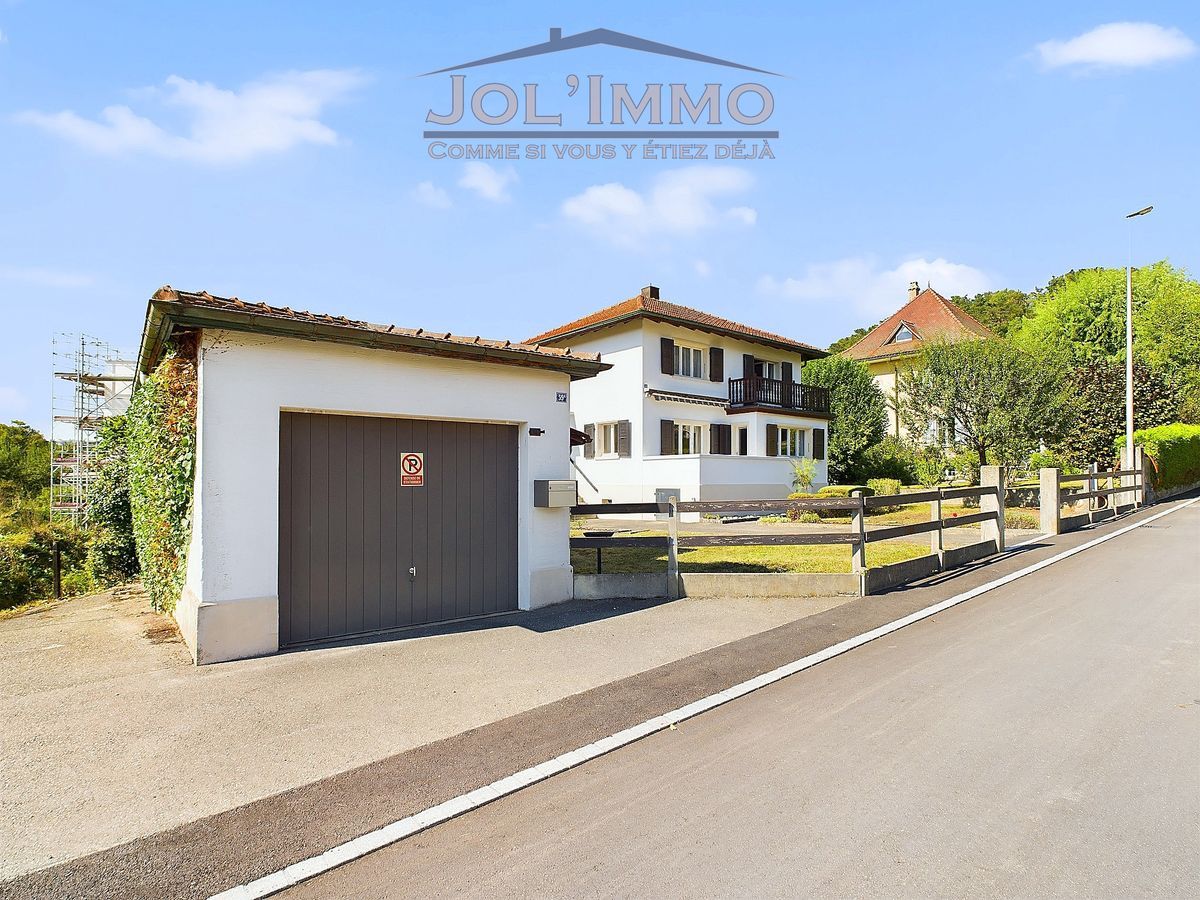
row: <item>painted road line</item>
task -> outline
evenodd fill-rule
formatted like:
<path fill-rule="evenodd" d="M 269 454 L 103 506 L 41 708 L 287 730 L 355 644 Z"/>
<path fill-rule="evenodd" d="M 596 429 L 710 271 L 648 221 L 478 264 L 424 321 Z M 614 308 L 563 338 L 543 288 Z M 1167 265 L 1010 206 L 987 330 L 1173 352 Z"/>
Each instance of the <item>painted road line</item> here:
<path fill-rule="evenodd" d="M 511 775 L 380 828 L 256 880 L 216 894 L 209 900 L 252 900 L 267 897 L 417 833 L 603 755 L 755 691 L 846 652 L 1012 582 L 1173 513 L 1200 500 L 1196 497 L 1024 568 L 738 684 Z"/>

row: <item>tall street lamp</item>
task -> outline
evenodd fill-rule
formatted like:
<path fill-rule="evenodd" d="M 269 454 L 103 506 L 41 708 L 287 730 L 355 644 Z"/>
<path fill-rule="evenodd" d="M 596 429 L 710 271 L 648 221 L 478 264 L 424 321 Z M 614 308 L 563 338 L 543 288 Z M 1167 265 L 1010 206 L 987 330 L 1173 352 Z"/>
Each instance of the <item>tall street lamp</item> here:
<path fill-rule="evenodd" d="M 1133 435 L 1134 428 L 1133 395 L 1133 362 L 1132 339 L 1133 335 L 1132 316 L 1132 256 L 1133 238 L 1132 221 L 1130 221 L 1129 236 L 1129 251 L 1127 271 L 1126 312 L 1126 401 L 1125 405 L 1126 435 L 1126 453 L 1123 468 L 1131 468 L 1134 464 Z M 1153 209 L 1152 205 L 1126 215 L 1128 221 L 1150 213 Z"/>

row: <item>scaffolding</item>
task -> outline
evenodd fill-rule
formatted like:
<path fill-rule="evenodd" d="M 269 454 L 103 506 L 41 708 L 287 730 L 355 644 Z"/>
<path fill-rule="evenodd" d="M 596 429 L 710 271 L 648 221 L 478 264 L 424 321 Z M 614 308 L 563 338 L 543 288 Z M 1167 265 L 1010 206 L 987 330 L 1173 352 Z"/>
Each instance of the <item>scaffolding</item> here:
<path fill-rule="evenodd" d="M 133 385 L 135 364 L 130 357 L 104 342 L 84 334 L 56 333 L 52 341 L 53 375 L 50 490 L 50 510 L 52 519 L 68 519 L 78 525 L 87 525 L 89 492 L 98 475 L 96 463 L 99 428 L 106 418 L 124 413 L 128 407 Z"/>

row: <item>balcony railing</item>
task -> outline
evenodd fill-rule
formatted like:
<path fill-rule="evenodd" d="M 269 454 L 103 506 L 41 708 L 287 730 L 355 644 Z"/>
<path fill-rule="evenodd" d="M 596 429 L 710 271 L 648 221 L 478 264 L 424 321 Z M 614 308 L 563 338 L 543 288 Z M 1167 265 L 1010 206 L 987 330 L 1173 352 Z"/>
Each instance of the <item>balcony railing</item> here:
<path fill-rule="evenodd" d="M 770 406 L 797 411 L 828 415 L 830 410 L 829 391 L 825 388 L 758 376 L 729 379 L 729 395 L 730 407 Z"/>

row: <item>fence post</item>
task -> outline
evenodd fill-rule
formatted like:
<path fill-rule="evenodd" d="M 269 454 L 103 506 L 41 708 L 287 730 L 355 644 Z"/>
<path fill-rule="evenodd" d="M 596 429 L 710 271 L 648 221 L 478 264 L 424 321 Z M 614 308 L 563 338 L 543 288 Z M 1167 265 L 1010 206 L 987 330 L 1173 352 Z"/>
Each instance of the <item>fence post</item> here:
<path fill-rule="evenodd" d="M 1099 490 L 1100 480 L 1098 476 L 1099 470 L 1099 465 L 1096 461 L 1088 465 L 1087 473 L 1089 477 L 1085 484 L 1085 491 L 1092 492 Z M 1099 509 L 1102 501 L 1107 499 L 1107 497 L 1093 497 L 1089 499 L 1088 511 L 1089 509 L 1089 522 L 1092 521 L 1091 513 Z M 1116 506 L 1115 499 L 1112 506 Z M 1109 495 L 1115 498 L 1116 495 Z"/>
<path fill-rule="evenodd" d="M 1137 475 L 1123 475 L 1120 479 L 1121 487 L 1129 486 L 1130 490 L 1116 495 L 1121 498 L 1121 505 L 1132 506 L 1138 506 Z M 1135 445 L 1131 452 L 1129 448 L 1122 446 L 1120 467 L 1124 470 L 1132 470 L 1138 468 L 1141 454 L 1137 451 L 1141 449 Z"/>
<path fill-rule="evenodd" d="M 1143 506 L 1152 501 L 1148 485 L 1149 475 L 1149 468 L 1143 446 L 1138 445 L 1136 449 L 1136 468 L 1138 472 L 1139 488 L 1135 493 L 1135 498 L 1138 498 L 1139 505 Z"/>
<path fill-rule="evenodd" d="M 679 599 L 680 595 L 678 556 L 678 513 L 676 497 L 669 497 L 668 502 L 669 507 L 668 522 L 668 564 L 667 568 L 668 590 L 668 599 L 673 600 Z"/>
<path fill-rule="evenodd" d="M 995 488 L 993 492 L 984 492 L 980 497 L 980 511 L 994 513 L 994 518 L 981 522 L 981 537 L 983 541 L 994 540 L 998 552 L 1004 552 L 1005 546 L 1006 466 L 981 466 L 980 473 L 980 486 Z"/>
<path fill-rule="evenodd" d="M 1056 535 L 1060 533 L 1060 523 L 1061 503 L 1059 477 L 1061 471 L 1057 468 L 1041 468 L 1039 479 L 1040 529 L 1044 535 Z"/>
<path fill-rule="evenodd" d="M 52 566 L 53 592 L 55 599 L 62 599 L 61 574 L 61 550 L 58 540 L 52 541 Z"/>
<path fill-rule="evenodd" d="M 944 569 L 944 541 L 943 530 L 941 526 L 942 512 L 942 504 L 941 499 L 942 489 L 938 487 L 934 489 L 938 496 L 930 502 L 930 522 L 938 521 L 938 528 L 930 532 L 930 548 L 931 554 L 936 554 L 939 559 L 939 567 Z"/>
<path fill-rule="evenodd" d="M 852 553 L 852 572 L 860 574 L 866 571 L 865 552 L 866 548 L 865 513 L 864 495 L 861 489 L 851 490 L 851 497 L 857 500 L 857 506 L 852 510 L 851 521 L 851 534 L 857 536 L 858 540 L 851 545 Z"/>

